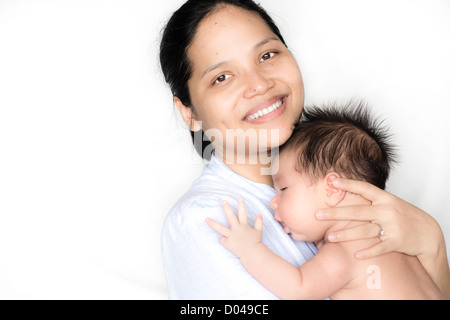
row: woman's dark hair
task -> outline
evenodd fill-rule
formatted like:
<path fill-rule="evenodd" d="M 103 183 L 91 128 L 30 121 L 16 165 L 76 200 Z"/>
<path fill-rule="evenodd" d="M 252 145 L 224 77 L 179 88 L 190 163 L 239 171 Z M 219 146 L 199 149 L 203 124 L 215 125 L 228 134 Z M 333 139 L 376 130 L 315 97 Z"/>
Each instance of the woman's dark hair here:
<path fill-rule="evenodd" d="M 389 176 L 391 165 L 396 162 L 394 148 L 389 142 L 390 138 L 387 129 L 382 122 L 373 118 L 366 104 L 362 102 L 356 103 L 350 102 L 343 106 L 334 105 L 321 107 L 305 107 L 302 116 L 289 140 L 280 148 L 280 153 L 286 151 L 294 151 L 296 162 L 296 171 L 307 174 L 314 181 L 319 178 L 325 177 L 329 172 L 334 171 L 346 178 L 366 181 L 384 190 Z"/>
<path fill-rule="evenodd" d="M 214 12 L 218 8 L 225 5 L 232 5 L 258 14 L 286 46 L 286 44 L 278 28 L 272 19 L 260 5 L 251 0 L 188 0 L 173 14 L 164 29 L 160 47 L 160 63 L 166 81 L 170 86 L 173 96 L 178 97 L 183 104 L 188 107 L 193 108 L 188 86 L 188 81 L 191 77 L 192 73 L 192 66 L 187 53 L 199 26 L 203 19 Z M 211 142 L 205 140 L 202 133 L 202 146 L 194 145 L 197 151 L 204 158 L 209 159 L 211 155 L 207 155 L 203 152 Z M 195 133 L 191 131 L 193 142 L 195 142 Z"/>

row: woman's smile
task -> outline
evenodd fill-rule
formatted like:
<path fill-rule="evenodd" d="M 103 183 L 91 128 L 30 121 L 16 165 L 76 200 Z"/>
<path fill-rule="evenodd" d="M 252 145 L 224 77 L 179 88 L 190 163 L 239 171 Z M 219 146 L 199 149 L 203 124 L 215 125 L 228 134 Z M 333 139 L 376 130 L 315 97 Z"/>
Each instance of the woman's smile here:
<path fill-rule="evenodd" d="M 286 96 L 282 97 L 276 97 L 269 100 L 259 105 L 254 108 L 244 117 L 244 121 L 255 124 L 259 124 L 267 122 L 272 120 L 278 117 L 283 114 L 286 108 L 286 104 L 287 98 Z"/>

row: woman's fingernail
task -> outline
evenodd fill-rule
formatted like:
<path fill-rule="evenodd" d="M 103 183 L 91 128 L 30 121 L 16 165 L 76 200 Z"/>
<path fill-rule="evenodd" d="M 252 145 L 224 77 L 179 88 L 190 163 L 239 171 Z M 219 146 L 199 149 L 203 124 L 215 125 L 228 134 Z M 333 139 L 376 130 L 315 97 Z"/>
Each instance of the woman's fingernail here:
<path fill-rule="evenodd" d="M 325 219 L 327 217 L 327 213 L 323 211 L 318 211 L 316 214 L 316 218 L 320 220 L 321 219 Z"/>
<path fill-rule="evenodd" d="M 357 259 L 363 259 L 364 257 L 364 253 L 360 252 L 357 252 L 355 256 L 356 256 Z"/>
<path fill-rule="evenodd" d="M 342 186 L 342 184 L 339 178 L 336 178 L 332 180 L 332 182 L 333 186 L 338 187 L 338 188 Z"/>
<path fill-rule="evenodd" d="M 329 234 L 328 239 L 330 241 L 336 241 L 338 237 L 337 234 L 331 233 L 333 234 Z"/>

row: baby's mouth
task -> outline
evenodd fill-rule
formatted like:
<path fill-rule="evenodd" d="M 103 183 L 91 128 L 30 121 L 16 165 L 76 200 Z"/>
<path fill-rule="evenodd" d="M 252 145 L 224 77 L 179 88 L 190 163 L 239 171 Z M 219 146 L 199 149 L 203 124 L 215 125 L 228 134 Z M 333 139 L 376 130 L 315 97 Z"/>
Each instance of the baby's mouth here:
<path fill-rule="evenodd" d="M 283 222 L 279 222 L 283 228 L 284 232 L 288 234 L 290 234 L 290 231 L 286 224 Z"/>

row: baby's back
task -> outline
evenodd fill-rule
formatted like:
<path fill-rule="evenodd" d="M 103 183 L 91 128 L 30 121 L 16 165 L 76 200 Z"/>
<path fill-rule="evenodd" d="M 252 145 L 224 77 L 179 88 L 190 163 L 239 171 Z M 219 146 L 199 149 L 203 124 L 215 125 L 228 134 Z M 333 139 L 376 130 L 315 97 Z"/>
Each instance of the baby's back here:
<path fill-rule="evenodd" d="M 374 258 L 366 260 L 355 260 L 354 278 L 348 285 L 331 296 L 331 299 L 362 299 L 377 300 L 375 299 L 410 300 L 444 299 L 441 293 L 415 256 L 410 256 L 400 253 L 393 252 Z"/>

